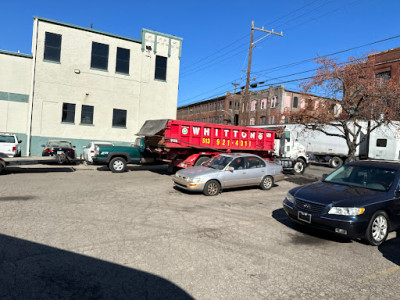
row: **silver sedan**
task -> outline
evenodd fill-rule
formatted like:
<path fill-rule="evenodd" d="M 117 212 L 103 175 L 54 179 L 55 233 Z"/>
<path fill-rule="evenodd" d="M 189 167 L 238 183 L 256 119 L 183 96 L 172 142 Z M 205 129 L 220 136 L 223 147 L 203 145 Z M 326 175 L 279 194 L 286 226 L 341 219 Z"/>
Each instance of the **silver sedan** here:
<path fill-rule="evenodd" d="M 223 189 L 244 186 L 259 186 L 264 190 L 269 190 L 276 182 L 284 179 L 282 166 L 276 163 L 266 161 L 257 155 L 241 153 L 223 154 L 216 156 L 199 166 L 181 170 L 172 176 L 175 186 L 190 191 L 201 191 L 208 196 L 214 196 L 219 194 Z"/>

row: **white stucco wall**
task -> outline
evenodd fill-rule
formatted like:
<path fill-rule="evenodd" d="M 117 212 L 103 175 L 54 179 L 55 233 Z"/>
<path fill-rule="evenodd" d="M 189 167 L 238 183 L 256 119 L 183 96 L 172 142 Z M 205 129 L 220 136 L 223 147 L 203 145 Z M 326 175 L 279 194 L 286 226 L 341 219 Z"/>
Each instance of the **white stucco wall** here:
<path fill-rule="evenodd" d="M 181 40 L 158 33 L 144 30 L 142 37 L 153 49 L 142 51 L 142 42 L 117 37 L 38 19 L 34 28 L 32 49 L 35 53 L 35 65 L 32 132 L 32 136 L 39 137 L 43 140 L 47 137 L 59 137 L 64 139 L 101 140 L 127 142 L 133 142 L 137 133 L 145 120 L 151 119 L 176 118 L 180 54 Z M 49 62 L 44 60 L 45 32 L 57 33 L 62 35 L 60 63 Z M 90 69 L 91 61 L 92 41 L 109 45 L 108 71 Z M 123 75 L 115 72 L 117 47 L 125 48 L 130 50 L 130 75 Z M 167 57 L 167 81 L 154 80 L 156 55 Z M 63 103 L 71 103 L 76 105 L 75 118 L 75 124 L 66 124 L 61 122 Z M 126 128 L 112 128 L 113 108 L 127 110 L 127 121 Z M 93 126 L 80 125 L 81 111 L 82 105 L 94 105 Z M 154 44 L 157 36 L 157 45 Z"/>

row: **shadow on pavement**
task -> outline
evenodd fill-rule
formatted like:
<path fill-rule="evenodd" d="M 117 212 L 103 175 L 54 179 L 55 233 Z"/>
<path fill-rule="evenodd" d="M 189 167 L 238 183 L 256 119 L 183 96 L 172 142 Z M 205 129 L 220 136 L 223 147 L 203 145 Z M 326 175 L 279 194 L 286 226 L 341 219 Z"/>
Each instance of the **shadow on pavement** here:
<path fill-rule="evenodd" d="M 170 175 L 172 174 L 167 171 L 168 165 L 164 164 L 145 164 L 143 165 L 128 165 L 127 168 L 127 172 L 129 172 L 134 171 L 132 172 L 141 171 L 149 171 L 162 175 Z M 102 165 L 97 167 L 98 172 L 99 171 L 106 171 L 111 173 L 110 169 L 106 165 Z"/>
<path fill-rule="evenodd" d="M 391 239 L 385 242 L 377 248 L 379 249 L 379 250 L 385 258 L 396 264 L 400 267 L 400 233 L 397 233 L 397 234 L 396 238 Z"/>
<path fill-rule="evenodd" d="M 279 222 L 284 225 L 291 229 L 293 229 L 296 233 L 300 233 L 307 236 L 319 239 L 323 242 L 326 241 L 331 241 L 341 243 L 351 243 L 351 240 L 343 237 L 338 236 L 334 234 L 320 230 L 314 229 L 314 228 L 299 224 L 291 220 L 286 214 L 283 208 L 273 210 L 272 217 Z M 301 239 L 297 236 L 293 236 L 294 242 L 299 242 Z"/>
<path fill-rule="evenodd" d="M 64 167 L 34 167 L 36 168 L 28 167 L 8 167 L 0 174 L 4 175 L 11 174 L 32 173 L 52 173 L 61 172 L 65 173 L 69 172 L 73 172 L 76 170 L 72 167 L 68 167 L 62 166 Z"/>
<path fill-rule="evenodd" d="M 0 234 L 0 299 L 7 299 L 193 299 L 189 294 L 171 282 L 155 275 L 97 259 L 47 246 Z"/>

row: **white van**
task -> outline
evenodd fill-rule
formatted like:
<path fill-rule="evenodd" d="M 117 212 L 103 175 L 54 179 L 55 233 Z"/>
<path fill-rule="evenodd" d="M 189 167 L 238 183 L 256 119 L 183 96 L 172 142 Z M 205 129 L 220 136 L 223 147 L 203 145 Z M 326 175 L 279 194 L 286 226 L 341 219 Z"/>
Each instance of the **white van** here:
<path fill-rule="evenodd" d="M 17 139 L 17 135 L 10 133 L 4 133 L 0 132 L 0 155 L 2 154 L 7 156 L 8 157 L 17 157 L 21 156 L 21 149 L 20 145 L 21 141 Z"/>

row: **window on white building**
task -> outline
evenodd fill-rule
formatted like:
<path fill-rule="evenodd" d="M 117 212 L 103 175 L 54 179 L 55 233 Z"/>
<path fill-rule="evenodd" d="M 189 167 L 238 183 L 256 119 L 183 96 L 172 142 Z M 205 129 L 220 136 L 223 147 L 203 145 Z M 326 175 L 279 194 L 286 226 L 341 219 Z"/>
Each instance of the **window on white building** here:
<path fill-rule="evenodd" d="M 108 69 L 108 61 L 109 49 L 109 45 L 104 44 L 95 42 L 92 42 L 91 66 L 91 68 L 106 70 Z"/>
<path fill-rule="evenodd" d="M 47 32 L 46 31 L 45 35 L 44 60 L 56 62 L 60 62 L 61 47 L 62 35 L 53 33 Z"/>
<path fill-rule="evenodd" d="M 81 118 L 81 124 L 93 124 L 93 118 L 94 106 L 84 105 L 82 105 Z"/>
<path fill-rule="evenodd" d="M 167 59 L 166 57 L 158 56 L 157 54 L 156 58 L 155 75 L 155 79 L 166 81 L 167 67 Z"/>
<path fill-rule="evenodd" d="M 129 49 L 121 48 L 117 47 L 116 66 L 116 72 L 118 73 L 129 74 L 130 53 L 130 51 Z"/>
<path fill-rule="evenodd" d="M 62 116 L 62 122 L 69 123 L 74 123 L 75 121 L 75 109 L 76 105 L 75 104 L 67 103 L 63 103 Z"/>
<path fill-rule="evenodd" d="M 126 127 L 127 113 L 127 111 L 126 110 L 118 109 L 113 109 L 113 117 L 112 126 L 115 127 Z"/>

